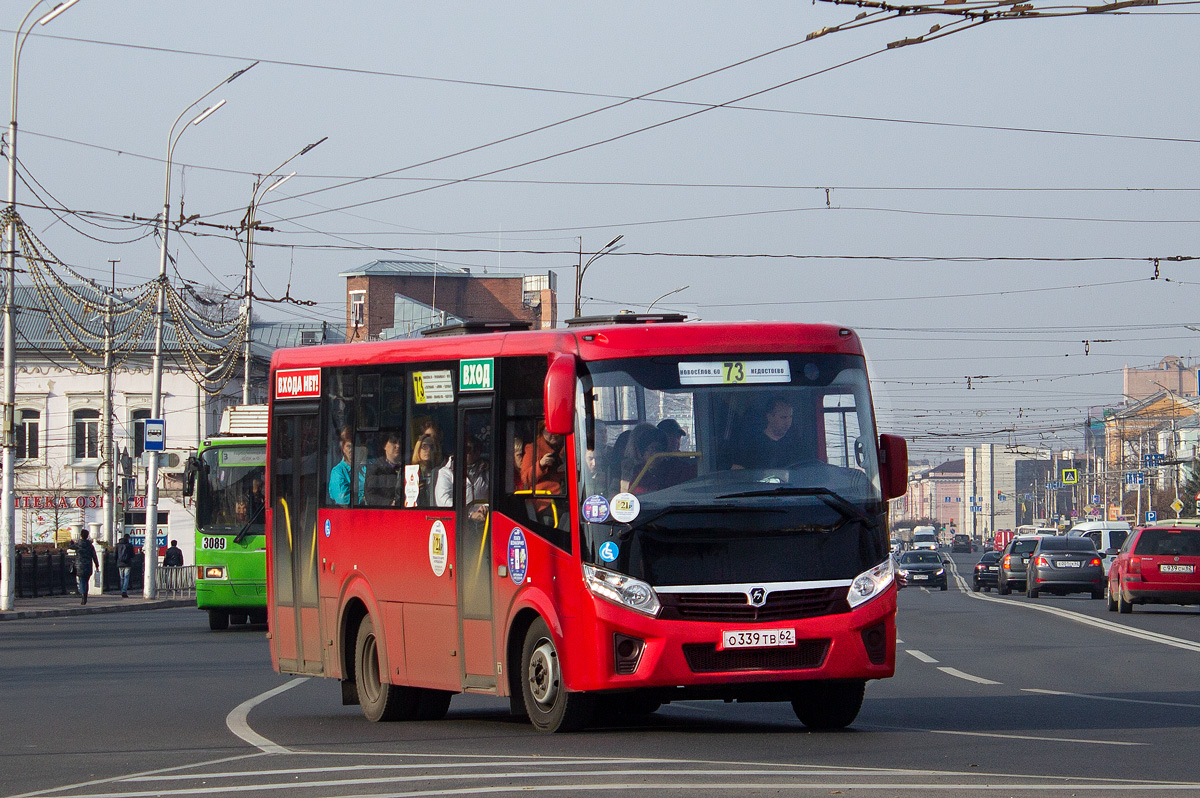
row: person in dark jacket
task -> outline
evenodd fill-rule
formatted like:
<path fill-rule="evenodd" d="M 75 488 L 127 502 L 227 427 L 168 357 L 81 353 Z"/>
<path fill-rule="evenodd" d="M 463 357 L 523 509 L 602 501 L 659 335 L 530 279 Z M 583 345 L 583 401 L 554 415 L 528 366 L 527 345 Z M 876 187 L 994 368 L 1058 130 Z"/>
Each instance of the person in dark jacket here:
<path fill-rule="evenodd" d="M 81 604 L 87 604 L 89 584 L 94 568 L 99 568 L 99 562 L 94 546 L 89 538 L 89 532 L 86 528 L 81 530 L 81 537 L 76 546 L 76 557 L 75 568 L 79 591 L 81 596 Z"/>
<path fill-rule="evenodd" d="M 116 549 L 116 557 L 119 574 L 122 597 L 128 599 L 128 589 L 131 570 L 134 558 L 134 549 L 128 534 L 124 534 Z"/>
<path fill-rule="evenodd" d="M 171 545 L 166 551 L 164 557 L 163 565 L 167 567 L 182 567 L 184 563 L 182 551 L 177 547 L 177 540 L 170 540 Z"/>

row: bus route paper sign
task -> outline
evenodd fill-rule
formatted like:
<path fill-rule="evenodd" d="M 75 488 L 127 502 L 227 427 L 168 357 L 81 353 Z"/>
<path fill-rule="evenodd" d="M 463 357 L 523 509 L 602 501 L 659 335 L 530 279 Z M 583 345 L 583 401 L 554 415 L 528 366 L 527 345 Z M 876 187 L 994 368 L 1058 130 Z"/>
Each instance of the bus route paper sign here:
<path fill-rule="evenodd" d="M 308 368 L 304 369 L 284 369 L 276 372 L 275 381 L 275 399 L 290 399 L 320 398 L 321 392 L 320 377 L 321 373 L 319 368 Z"/>
<path fill-rule="evenodd" d="M 446 570 L 447 560 L 448 539 L 445 527 L 441 520 L 435 520 L 431 528 L 429 539 L 429 557 L 431 568 L 435 576 L 441 577 Z"/>
<path fill-rule="evenodd" d="M 786 359 L 777 361 L 731 361 L 709 362 L 682 362 L 678 364 L 680 385 L 737 384 L 791 383 L 790 364 Z"/>
<path fill-rule="evenodd" d="M 413 373 L 414 403 L 419 404 L 448 404 L 454 401 L 453 385 L 450 370 L 437 370 L 435 371 L 417 371 Z"/>

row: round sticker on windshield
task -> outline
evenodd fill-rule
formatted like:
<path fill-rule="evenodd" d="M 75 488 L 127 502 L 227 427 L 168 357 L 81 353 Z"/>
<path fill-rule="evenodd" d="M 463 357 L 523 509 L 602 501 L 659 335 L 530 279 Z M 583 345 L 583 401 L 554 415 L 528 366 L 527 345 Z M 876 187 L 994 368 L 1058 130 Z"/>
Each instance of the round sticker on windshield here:
<path fill-rule="evenodd" d="M 448 541 L 444 523 L 440 520 L 435 520 L 431 528 L 428 543 L 428 551 L 431 568 L 436 577 L 441 577 L 446 569 L 448 553 Z"/>
<path fill-rule="evenodd" d="M 603 495 L 593 495 L 586 498 L 583 504 L 583 513 L 585 520 L 594 523 L 602 523 L 608 519 L 610 511 L 608 502 Z"/>
<path fill-rule="evenodd" d="M 324 526 L 324 534 L 328 539 L 331 535 L 331 523 L 330 519 L 326 519 Z"/>
<path fill-rule="evenodd" d="M 528 564 L 528 552 L 526 540 L 520 528 L 514 528 L 509 537 L 507 553 L 508 565 L 510 576 L 514 584 L 519 585 L 524 582 Z"/>
<path fill-rule="evenodd" d="M 609 509 L 613 519 L 622 523 L 627 523 L 636 519 L 640 512 L 640 501 L 636 496 L 630 493 L 619 493 L 609 502 Z"/>
<path fill-rule="evenodd" d="M 607 541 L 599 547 L 599 556 L 602 561 L 608 563 L 614 562 L 619 557 L 619 547 L 614 541 Z"/>

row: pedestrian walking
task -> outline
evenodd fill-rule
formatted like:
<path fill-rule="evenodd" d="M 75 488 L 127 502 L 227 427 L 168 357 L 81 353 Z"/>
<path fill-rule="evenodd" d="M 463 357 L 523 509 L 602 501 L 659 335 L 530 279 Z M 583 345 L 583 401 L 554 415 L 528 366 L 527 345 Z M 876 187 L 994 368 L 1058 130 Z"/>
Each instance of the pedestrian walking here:
<path fill-rule="evenodd" d="M 118 567 L 122 597 L 128 599 L 128 592 L 130 573 L 134 559 L 134 548 L 130 541 L 129 535 L 125 533 L 116 548 L 116 558 Z"/>
<path fill-rule="evenodd" d="M 89 584 L 95 568 L 99 568 L 99 561 L 94 546 L 89 538 L 89 532 L 85 527 L 81 532 L 81 537 L 76 546 L 76 556 L 75 569 L 82 605 L 87 603 Z"/>

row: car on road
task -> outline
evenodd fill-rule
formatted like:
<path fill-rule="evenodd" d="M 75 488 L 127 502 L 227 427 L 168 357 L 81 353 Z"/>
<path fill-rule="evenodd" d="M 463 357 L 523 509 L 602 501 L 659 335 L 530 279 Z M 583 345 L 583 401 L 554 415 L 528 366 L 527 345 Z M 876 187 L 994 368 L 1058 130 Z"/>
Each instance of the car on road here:
<path fill-rule="evenodd" d="M 970 553 L 974 551 L 975 547 L 970 535 L 966 534 L 956 534 L 953 538 L 951 546 L 951 553 Z"/>
<path fill-rule="evenodd" d="M 997 592 L 1002 595 L 1008 595 L 1014 590 L 1024 590 L 1027 573 L 1027 562 L 1030 555 L 1042 536 L 1038 535 L 1022 535 L 1013 538 L 1001 553 L 1000 566 L 997 575 Z"/>
<path fill-rule="evenodd" d="M 937 551 L 939 547 L 938 535 L 932 526 L 919 526 L 914 528 L 912 539 L 912 550 L 928 550 Z"/>
<path fill-rule="evenodd" d="M 1127 538 L 1108 574 L 1107 595 L 1109 610 L 1131 613 L 1134 604 L 1200 604 L 1200 528 L 1192 526 L 1169 525 L 1139 528 Z"/>
<path fill-rule="evenodd" d="M 1002 555 L 1000 551 L 986 551 L 974 568 L 972 586 L 973 592 L 988 591 L 997 586 L 997 573 L 1000 568 L 999 561 Z"/>
<path fill-rule="evenodd" d="M 942 555 L 935 551 L 921 550 L 916 550 L 903 553 L 900 557 L 898 563 L 899 572 L 909 586 L 936 586 L 944 591 L 948 589 L 948 585 L 945 564 L 942 559 Z"/>
<path fill-rule="evenodd" d="M 1131 531 L 1130 523 L 1122 521 L 1117 522 L 1107 521 L 1085 521 L 1075 525 L 1067 533 L 1069 537 L 1087 537 L 1092 540 L 1103 561 L 1106 574 L 1114 561 L 1120 548 Z"/>
<path fill-rule="evenodd" d="M 1040 593 L 1047 592 L 1063 595 L 1074 592 L 1090 592 L 1093 599 L 1103 599 L 1105 575 L 1102 560 L 1091 539 L 1086 537 L 1044 536 L 1039 540 L 1028 559 L 1026 581 L 1026 597 L 1037 599 Z"/>

